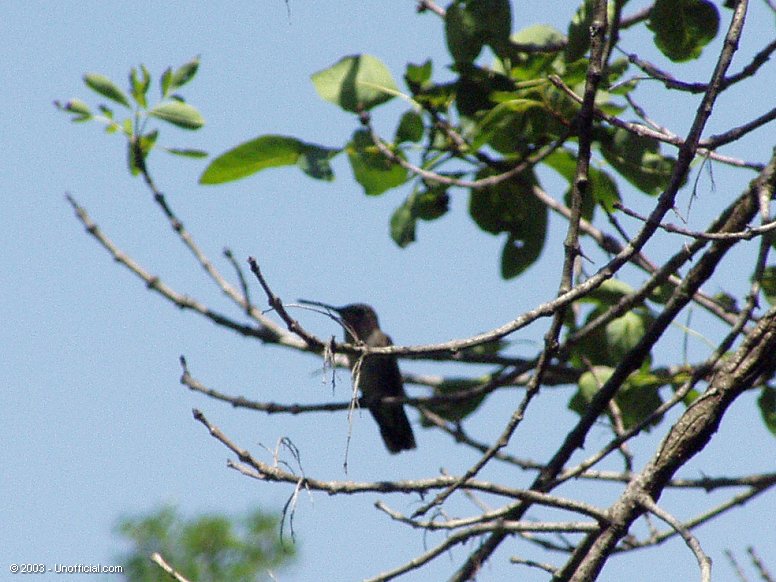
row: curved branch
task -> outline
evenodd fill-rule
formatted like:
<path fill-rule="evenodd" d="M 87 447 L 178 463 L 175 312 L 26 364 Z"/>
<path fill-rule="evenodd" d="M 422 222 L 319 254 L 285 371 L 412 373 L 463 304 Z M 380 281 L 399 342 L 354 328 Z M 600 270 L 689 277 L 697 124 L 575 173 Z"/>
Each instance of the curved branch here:
<path fill-rule="evenodd" d="M 658 506 L 647 494 L 640 494 L 637 500 L 646 510 L 655 515 L 670 525 L 684 540 L 687 545 L 691 550 L 698 561 L 701 572 L 701 582 L 711 582 L 711 560 L 708 555 L 704 552 L 697 538 L 681 523 L 672 515 Z"/>
<path fill-rule="evenodd" d="M 669 89 L 676 89 L 692 93 L 703 93 L 709 89 L 710 83 L 690 83 L 677 80 L 670 74 L 661 70 L 651 63 L 640 58 L 635 54 L 624 53 L 630 62 L 638 67 L 648 75 L 661 82 Z M 767 45 L 753 57 L 752 61 L 739 72 L 723 79 L 720 84 L 723 90 L 736 83 L 755 74 L 760 67 L 768 61 L 771 55 L 776 49 L 776 39 Z"/>

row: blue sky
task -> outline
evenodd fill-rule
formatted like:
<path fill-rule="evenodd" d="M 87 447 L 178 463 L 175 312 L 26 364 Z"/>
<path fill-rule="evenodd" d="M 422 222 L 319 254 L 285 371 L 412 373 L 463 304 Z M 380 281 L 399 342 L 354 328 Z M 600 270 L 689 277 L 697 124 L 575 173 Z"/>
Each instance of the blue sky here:
<path fill-rule="evenodd" d="M 8 3 L 0 27 L 1 68 L 0 246 L 3 250 L 0 314 L 0 426 L 3 500 L 0 504 L 0 568 L 7 573 L 9 563 L 111 563 L 122 547 L 110 530 L 118 517 L 175 502 L 184 513 L 215 511 L 237 514 L 253 508 L 280 509 L 292 491 L 287 487 L 253 482 L 226 467 L 227 451 L 190 417 L 194 406 L 243 446 L 257 452 L 286 435 L 300 448 L 305 473 L 319 478 L 365 480 L 429 476 L 442 467 L 454 474 L 466 470 L 477 458 L 452 446 L 444 437 L 417 427 L 418 451 L 393 457 L 386 454 L 368 414 L 356 419 L 347 476 L 341 471 L 348 424 L 342 414 L 272 418 L 231 408 L 187 391 L 179 383 L 178 355 L 185 354 L 193 374 L 213 388 L 259 400 L 283 402 L 341 401 L 348 397 L 348 376 L 340 373 L 335 395 L 321 380 L 319 360 L 234 336 L 164 302 L 111 260 L 82 229 L 63 197 L 69 191 L 117 245 L 176 289 L 238 317 L 176 239 L 140 181 L 127 175 L 121 138 L 102 133 L 96 124 L 73 125 L 51 103 L 73 97 L 99 102 L 81 83 L 83 72 L 101 72 L 124 84 L 129 67 L 144 63 L 157 79 L 162 70 L 201 54 L 201 71 L 183 93 L 207 119 L 206 128 L 194 133 L 162 127 L 162 145 L 204 148 L 214 155 L 262 133 L 280 133 L 335 147 L 344 143 L 358 122 L 317 97 L 308 76 L 348 54 L 367 52 L 381 58 L 400 81 L 406 62 L 432 58 L 441 76 L 447 59 L 441 27 L 432 14 L 416 15 L 413 2 L 272 2 L 219 4 L 101 1 Z M 384 327 L 398 343 L 415 344 L 467 336 L 503 323 L 555 294 L 557 269 L 533 269 L 528 277 L 505 283 L 497 276 L 501 241 L 479 231 L 466 216 L 467 194 L 455 193 L 451 212 L 440 221 L 420 225 L 417 243 L 400 251 L 388 237 L 388 219 L 407 193 L 399 190 L 369 200 L 352 180 L 345 158 L 336 158 L 334 183 L 314 182 L 292 169 L 273 170 L 227 186 L 201 187 L 196 183 L 205 163 L 154 153 L 148 163 L 157 183 L 204 250 L 231 276 L 220 251 L 228 245 L 239 259 L 256 255 L 275 291 L 288 301 L 303 296 L 337 304 L 364 300 L 377 307 Z M 341 500 L 318 493 L 300 498 L 295 519 L 301 558 L 280 580 L 361 578 L 395 566 L 424 550 L 423 534 L 392 523 L 371 506 L 377 497 Z M 774 442 L 755 415 L 753 394 L 736 403 L 708 451 L 686 468 L 685 476 L 726 475 L 774 470 Z M 746 545 L 776 556 L 772 493 L 699 532 L 722 580 L 732 574 L 720 551 L 728 547 L 742 557 Z M 565 410 L 570 391 L 547 389 L 517 436 L 514 453 L 539 460 L 552 450 L 574 418 Z M 684 544 L 673 540 L 666 549 L 613 560 L 601 579 L 618 581 L 638 567 L 636 580 L 685 579 L 696 571 Z M 709 129 L 713 134 L 770 108 L 750 96 L 771 95 L 775 72 L 771 63 L 756 83 L 722 98 Z M 539 21 L 564 28 L 575 3 L 521 2 L 514 12 L 515 30 Z M 774 35 L 774 22 L 760 2 L 754 2 L 741 55 L 749 55 Z M 499 433 L 517 393 L 491 401 L 470 429 L 484 439 Z M 722 170 L 699 181 L 703 196 L 733 198 L 751 177 Z M 681 134 L 695 103 L 677 99 L 658 102 L 654 116 Z M 767 128 L 726 152 L 763 161 L 774 143 Z M 483 581 L 516 574 L 506 557 L 526 550 L 512 543 L 482 572 Z M 662 500 L 683 517 L 717 500 L 669 493 Z M 468 547 L 439 559 L 421 579 L 443 579 L 463 557 Z M 532 354 L 547 325 L 541 322 L 519 334 L 516 353 Z M 374 111 L 377 128 L 389 133 L 402 106 L 393 103 Z M 554 267 L 561 256 L 562 223 L 556 221 L 545 256 Z M 679 70 L 694 80 L 706 80 L 714 62 L 707 58 Z M 531 479 L 493 466 L 483 476 L 522 486 Z M 724 288 L 735 291 L 745 286 L 732 263 L 723 274 Z M 327 320 L 306 315 L 306 324 L 320 334 L 338 333 Z M 692 206 L 691 219 L 702 226 L 709 218 L 702 199 Z M 385 498 L 395 509 L 409 511 L 417 499 Z M 432 364 L 404 363 L 413 372 L 440 372 Z M 702 356 L 709 346 L 691 339 L 689 354 Z M 561 196 L 561 182 L 546 175 L 547 190 Z M 648 250 L 659 260 L 671 247 L 657 245 Z M 451 507 L 463 515 L 474 510 L 462 500 Z M 733 453 L 744 439 L 751 456 Z M 649 46 L 634 36 L 629 51 Z M 544 579 L 519 567 L 524 580 Z"/>

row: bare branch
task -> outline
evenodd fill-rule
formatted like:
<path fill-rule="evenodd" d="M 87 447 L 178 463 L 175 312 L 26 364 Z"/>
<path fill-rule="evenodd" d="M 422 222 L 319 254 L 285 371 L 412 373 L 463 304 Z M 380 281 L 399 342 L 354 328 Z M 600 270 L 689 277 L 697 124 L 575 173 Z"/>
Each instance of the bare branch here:
<path fill-rule="evenodd" d="M 422 12 L 427 10 L 433 12 L 442 18 L 444 18 L 446 14 L 446 11 L 432 0 L 418 0 L 417 5 L 417 11 Z"/>
<path fill-rule="evenodd" d="M 625 357 L 602 388 L 597 392 L 585 413 L 534 483 L 532 489 L 544 490 L 560 471 L 576 449 L 583 444 L 585 436 L 624 380 L 641 362 L 676 314 L 689 302 L 693 294 L 708 277 L 732 243 L 716 240 L 711 249 L 698 263 L 671 297 L 664 310 L 647 331 L 639 343 Z M 714 71 L 710 85 L 699 106 L 691 127 L 679 150 L 669 185 L 661 195 L 643 228 L 626 248 L 629 252 L 618 254 L 605 269 L 620 266 L 629 256 L 638 251 L 655 232 L 664 215 L 673 207 L 675 198 L 685 179 L 697 150 L 699 140 L 720 90 L 720 84 L 732 60 L 742 30 L 748 0 L 740 0 L 726 36 L 725 44 Z M 564 570 L 578 581 L 594 579 L 607 558 L 606 547 L 626 530 L 607 526 L 605 535 L 588 537 L 589 543 L 580 544 Z M 460 582 L 470 578 L 506 537 L 504 533 L 494 533 L 466 560 L 453 579 Z M 747 223 L 752 209 L 747 198 L 738 214 L 730 219 L 723 230 L 730 231 L 737 225 Z M 605 29 L 607 2 L 599 0 L 595 4 L 592 30 Z M 764 170 L 757 181 L 761 188 L 773 174 Z M 517 520 L 526 508 L 522 507 L 509 517 Z M 588 553 L 593 544 L 602 544 L 598 552 Z M 590 279 L 601 277 L 605 272 L 603 268 Z"/>
<path fill-rule="evenodd" d="M 693 93 L 702 93 L 708 91 L 710 83 L 691 83 L 678 80 L 671 75 L 645 60 L 641 59 L 635 54 L 626 54 L 629 61 L 641 69 L 651 77 L 663 83 L 668 89 L 676 89 Z M 776 49 L 776 39 L 767 45 L 753 57 L 752 61 L 739 72 L 723 79 L 719 84 L 723 90 L 731 85 L 754 75 L 759 68 L 769 60 L 770 56 Z"/>
<path fill-rule="evenodd" d="M 647 494 L 643 493 L 638 498 L 639 503 L 646 509 L 670 525 L 684 540 L 695 556 L 701 571 L 701 582 L 711 582 L 711 559 L 704 552 L 697 538 L 674 517 L 669 513 L 659 507 Z"/>
<path fill-rule="evenodd" d="M 255 258 L 249 257 L 248 262 L 253 273 L 266 293 L 270 307 L 277 312 L 281 318 L 287 324 L 288 330 L 297 335 L 304 340 L 307 345 L 316 350 L 323 350 L 327 343 L 308 332 L 294 319 L 289 315 L 280 299 L 271 289 L 262 274 Z"/>
<path fill-rule="evenodd" d="M 369 492 L 378 493 L 401 493 L 405 494 L 422 493 L 447 487 L 456 480 L 452 477 L 440 476 L 432 479 L 368 482 L 338 481 L 325 481 L 303 476 L 303 486 L 311 490 L 318 490 L 333 494 L 352 494 Z M 223 444 L 237 456 L 241 463 L 229 461 L 226 465 L 246 475 L 259 480 L 271 482 L 290 483 L 295 487 L 299 484 L 300 476 L 258 460 L 248 451 L 240 447 L 230 439 L 216 426 L 210 423 L 201 411 L 194 409 L 193 414 L 194 418 L 205 426 L 213 437 Z M 468 489 L 481 491 L 515 499 L 524 497 L 534 499 L 539 502 L 540 497 L 534 497 L 535 492 L 505 487 L 491 482 L 472 480 L 465 485 Z"/>
<path fill-rule="evenodd" d="M 262 324 L 258 327 L 243 324 L 211 309 L 191 297 L 178 293 L 166 284 L 158 277 L 151 274 L 128 255 L 119 249 L 101 230 L 91 219 L 85 209 L 81 206 L 68 194 L 66 198 L 73 208 L 77 216 L 89 234 L 103 246 L 118 263 L 123 265 L 143 281 L 149 289 L 156 292 L 180 308 L 194 311 L 219 325 L 230 329 L 248 337 L 255 337 L 265 342 L 282 344 L 291 347 L 300 347 L 300 342 L 295 337 L 292 341 L 290 334 L 278 333 L 277 328 L 273 323 L 267 326 Z"/>
<path fill-rule="evenodd" d="M 190 581 L 184 577 L 165 561 L 163 557 L 159 553 L 155 552 L 150 556 L 151 561 L 155 563 L 163 570 L 174 580 L 178 582 L 188 582 Z"/>
<path fill-rule="evenodd" d="M 220 288 L 222 292 L 236 304 L 244 309 L 248 315 L 264 326 L 271 328 L 270 321 L 257 310 L 252 310 L 246 294 L 240 294 L 221 274 L 197 244 L 178 216 L 174 213 L 165 196 L 156 185 L 148 169 L 141 147 L 141 141 L 136 139 L 131 142 L 135 158 L 141 175 L 146 185 L 153 195 L 154 200 L 167 219 L 172 229 L 192 254 L 214 283 Z"/>
<path fill-rule="evenodd" d="M 557 570 L 558 569 L 550 564 L 541 563 L 531 560 L 521 558 L 517 557 L 511 557 L 510 562 L 515 564 L 524 565 L 540 569 L 552 575 L 554 575 Z"/>
<path fill-rule="evenodd" d="M 747 551 L 753 563 L 757 569 L 760 576 L 763 582 L 772 582 L 776 581 L 776 579 L 768 570 L 762 560 L 753 548 L 749 547 Z"/>
<path fill-rule="evenodd" d="M 492 522 L 501 519 L 514 510 L 514 505 L 508 505 L 498 510 L 483 513 L 470 518 L 450 519 L 443 521 L 419 521 L 395 511 L 379 500 L 374 506 L 396 520 L 416 528 L 430 530 L 449 530 L 472 526 L 476 524 Z M 514 523 L 515 531 L 522 527 L 519 531 L 542 532 L 572 532 L 591 531 L 596 528 L 598 524 L 574 522 L 554 522 L 548 523 L 529 521 L 520 526 L 518 522 Z M 550 496 L 542 496 L 535 499 L 537 503 L 554 507 L 570 510 L 593 517 L 598 522 L 606 522 L 606 516 L 603 512 L 589 505 Z"/>
<path fill-rule="evenodd" d="M 715 232 L 702 232 L 689 230 L 671 223 L 661 223 L 659 226 L 662 230 L 696 239 L 709 240 L 749 240 L 762 235 L 773 232 L 776 228 L 776 221 L 772 221 L 759 227 L 748 227 L 738 232 L 725 233 Z M 645 217 L 635 211 L 628 208 L 619 202 L 615 202 L 614 206 L 630 216 L 642 221 L 647 221 Z"/>
<path fill-rule="evenodd" d="M 736 495 L 712 508 L 694 517 L 683 522 L 683 528 L 692 529 L 710 521 L 720 515 L 736 507 L 739 507 L 772 487 L 773 483 L 761 485 L 754 485 L 746 491 Z M 638 541 L 629 539 L 624 549 L 619 548 L 615 551 L 626 551 L 630 549 L 647 547 L 658 545 L 671 538 L 675 537 L 678 533 L 673 529 L 660 533 L 656 533 L 645 540 Z"/>
<path fill-rule="evenodd" d="M 737 562 L 732 552 L 727 548 L 724 552 L 735 572 L 740 582 L 749 582 L 745 574 Z"/>

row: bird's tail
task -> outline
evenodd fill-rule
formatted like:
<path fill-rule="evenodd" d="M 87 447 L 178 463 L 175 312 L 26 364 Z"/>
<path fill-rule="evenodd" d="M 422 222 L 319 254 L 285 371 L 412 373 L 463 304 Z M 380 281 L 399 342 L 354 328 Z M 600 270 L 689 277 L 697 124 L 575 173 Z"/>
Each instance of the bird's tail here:
<path fill-rule="evenodd" d="M 402 451 L 416 448 L 416 444 L 411 425 L 402 405 L 383 405 L 370 407 L 370 411 L 377 423 L 379 427 L 381 435 L 386 446 L 390 453 L 394 454 Z"/>

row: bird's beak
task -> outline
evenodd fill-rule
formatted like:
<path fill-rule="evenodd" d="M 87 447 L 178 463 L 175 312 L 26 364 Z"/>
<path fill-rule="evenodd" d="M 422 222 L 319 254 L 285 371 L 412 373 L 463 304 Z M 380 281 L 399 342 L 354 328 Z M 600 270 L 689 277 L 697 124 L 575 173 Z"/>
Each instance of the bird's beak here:
<path fill-rule="evenodd" d="M 341 313 L 342 307 L 337 307 L 321 302 L 302 299 L 298 299 L 297 302 L 301 304 L 320 307 L 326 309 L 333 311 L 337 313 Z"/>

